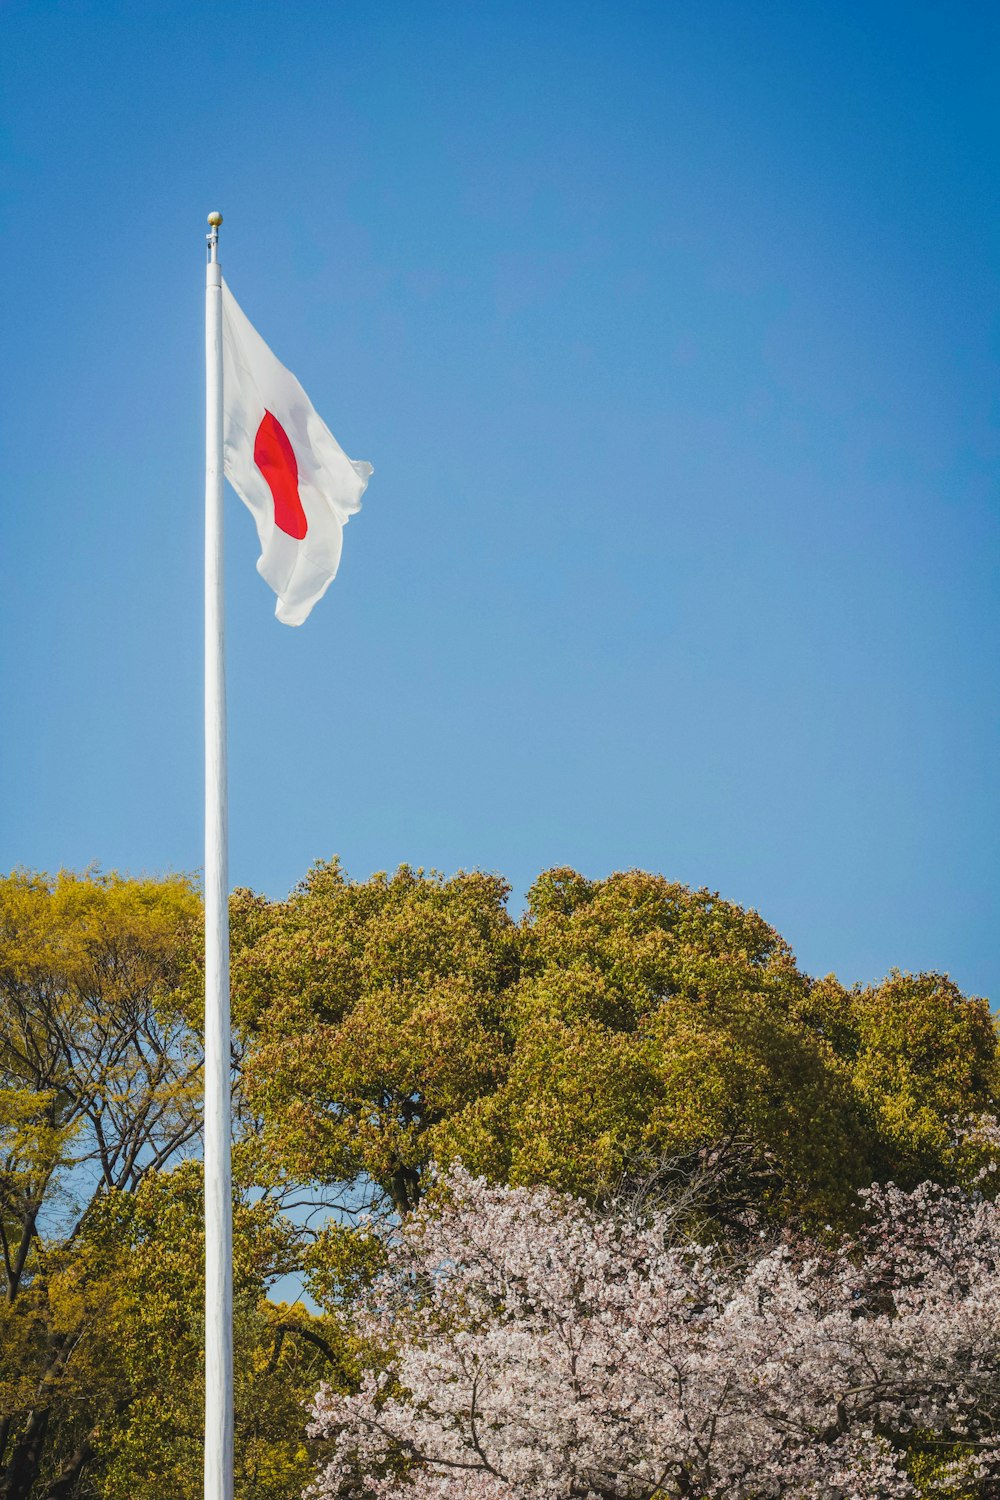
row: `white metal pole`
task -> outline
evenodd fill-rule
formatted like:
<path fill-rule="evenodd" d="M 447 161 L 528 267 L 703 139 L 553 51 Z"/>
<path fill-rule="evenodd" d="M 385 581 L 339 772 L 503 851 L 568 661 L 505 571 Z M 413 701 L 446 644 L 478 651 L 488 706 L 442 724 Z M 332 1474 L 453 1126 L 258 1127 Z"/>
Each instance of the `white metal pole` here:
<path fill-rule="evenodd" d="M 205 1103 L 204 1108 L 206 1360 L 204 1500 L 233 1500 L 232 1214 L 231 1171 L 227 760 L 224 629 L 223 538 L 223 379 L 221 268 L 218 259 L 218 231 L 222 215 L 209 214 L 206 316 L 205 745 Z"/>

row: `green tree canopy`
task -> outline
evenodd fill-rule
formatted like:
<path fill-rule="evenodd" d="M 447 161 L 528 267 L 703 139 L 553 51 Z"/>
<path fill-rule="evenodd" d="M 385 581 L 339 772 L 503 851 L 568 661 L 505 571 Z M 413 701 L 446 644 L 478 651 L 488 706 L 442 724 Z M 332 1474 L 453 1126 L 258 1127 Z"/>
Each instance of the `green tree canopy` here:
<path fill-rule="evenodd" d="M 364 883 L 348 882 L 336 863 L 317 866 L 287 901 L 271 905 L 248 891 L 237 892 L 233 900 L 233 1017 L 248 1039 L 243 1078 L 248 1098 L 260 1114 L 265 1141 L 277 1166 L 300 1179 L 347 1185 L 366 1177 L 403 1213 L 416 1203 L 433 1129 L 497 1088 L 507 1073 L 509 1037 L 505 1003 L 519 971 L 519 934 L 506 909 L 507 885 L 495 877 L 465 873 L 446 881 L 401 868 L 391 880 L 379 875 Z"/>
<path fill-rule="evenodd" d="M 988 1118 L 960 1144 L 961 1125 L 996 1111 L 996 1032 L 986 1002 L 965 997 L 945 976 L 892 974 L 881 986 L 849 988 L 802 974 L 785 942 L 757 913 L 637 870 L 593 882 L 568 869 L 543 873 L 515 918 L 503 880 L 476 872 L 446 878 L 406 868 L 355 883 L 335 863 L 318 865 L 284 902 L 241 891 L 232 897 L 234 1039 L 237 1490 L 240 1500 L 293 1500 L 314 1468 L 301 1407 L 321 1378 L 346 1390 L 372 1353 L 352 1343 L 340 1310 L 380 1265 L 381 1242 L 350 1218 L 367 1205 L 405 1216 L 424 1193 L 429 1163 L 459 1160 L 497 1183 L 552 1185 L 596 1201 L 667 1160 L 682 1174 L 709 1162 L 713 1197 L 698 1204 L 708 1232 L 725 1232 L 753 1213 L 841 1227 L 849 1223 L 856 1185 L 968 1179 L 997 1146 Z M 0 1500 L 196 1500 L 201 1487 L 203 1237 L 201 1165 L 201 898 L 190 880 L 15 873 L 0 886 Z M 322 1314 L 274 1300 L 276 1284 L 287 1273 L 305 1274 Z"/>
<path fill-rule="evenodd" d="M 188 879 L 131 880 L 115 875 L 15 875 L 0 882 L 0 1496 L 5 1500 L 63 1500 L 92 1494 L 131 1500 L 192 1499 L 201 1493 L 203 1294 L 202 1177 L 197 1152 L 201 1104 L 201 1048 L 189 989 L 199 948 L 200 897 Z M 269 1500 L 297 1495 L 309 1472 L 300 1403 L 321 1376 L 337 1381 L 338 1357 L 324 1336 L 322 1320 L 266 1301 L 266 1289 L 301 1259 L 295 1227 L 282 1212 L 282 1197 L 261 1176 L 252 1133 L 236 1145 L 236 1284 L 240 1496 Z"/>
<path fill-rule="evenodd" d="M 842 1223 L 858 1186 L 890 1175 L 903 1182 L 955 1176 L 954 1120 L 992 1108 L 996 1089 L 996 1035 L 985 1001 L 965 999 L 944 976 L 893 974 L 881 987 L 846 990 L 832 978 L 815 982 L 799 970 L 787 944 L 757 913 L 653 875 L 633 870 L 593 882 L 565 868 L 540 875 L 518 922 L 507 911 L 508 887 L 496 877 L 463 873 L 449 879 L 405 868 L 352 883 L 335 863 L 319 865 L 286 902 L 269 903 L 246 891 L 234 896 L 236 1007 L 248 1043 L 244 1076 L 275 1169 L 355 1193 L 367 1181 L 401 1213 L 415 1205 L 428 1163 L 457 1160 L 499 1182 L 548 1184 L 593 1198 L 658 1159 L 731 1149 L 758 1207 Z"/>

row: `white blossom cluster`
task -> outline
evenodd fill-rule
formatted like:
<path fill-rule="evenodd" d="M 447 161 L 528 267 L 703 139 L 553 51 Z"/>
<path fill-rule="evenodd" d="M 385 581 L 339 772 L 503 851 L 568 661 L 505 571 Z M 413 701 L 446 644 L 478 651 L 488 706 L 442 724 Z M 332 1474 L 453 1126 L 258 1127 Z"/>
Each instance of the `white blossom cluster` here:
<path fill-rule="evenodd" d="M 312 1434 L 328 1439 L 331 1455 L 310 1495 L 385 1500 L 650 1500 L 683 1495 L 706 1500 L 908 1500 L 919 1495 L 909 1454 L 940 1453 L 932 1494 L 1000 1494 L 1000 1209 L 980 1196 L 926 1185 L 909 1194 L 889 1185 L 866 1194 L 871 1226 L 860 1239 L 836 1249 L 767 1245 L 743 1264 L 679 1239 L 668 1214 L 598 1213 L 550 1190 L 495 1188 L 457 1169 L 445 1181 L 445 1207 L 420 1211 L 404 1224 L 391 1248 L 389 1267 L 358 1312 L 358 1334 L 384 1353 L 384 1364 L 350 1397 L 322 1388 L 314 1403 Z"/>

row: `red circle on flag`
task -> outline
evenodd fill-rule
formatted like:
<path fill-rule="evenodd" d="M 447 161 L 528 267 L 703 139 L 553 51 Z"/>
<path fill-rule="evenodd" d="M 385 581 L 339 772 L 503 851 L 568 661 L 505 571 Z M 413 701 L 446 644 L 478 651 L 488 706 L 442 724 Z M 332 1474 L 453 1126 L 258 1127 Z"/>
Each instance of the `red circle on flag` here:
<path fill-rule="evenodd" d="M 266 480 L 271 491 L 274 507 L 275 526 L 298 541 L 307 535 L 308 524 L 299 493 L 297 463 L 291 443 L 282 425 L 271 412 L 266 411 L 257 432 L 254 447 L 254 461 Z"/>

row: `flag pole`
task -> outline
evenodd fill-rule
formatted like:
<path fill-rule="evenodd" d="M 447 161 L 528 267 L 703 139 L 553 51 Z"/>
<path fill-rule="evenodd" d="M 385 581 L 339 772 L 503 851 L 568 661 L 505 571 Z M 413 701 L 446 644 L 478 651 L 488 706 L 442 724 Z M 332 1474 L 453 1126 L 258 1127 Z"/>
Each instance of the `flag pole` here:
<path fill-rule="evenodd" d="M 223 217 L 215 211 L 208 216 L 206 298 L 205 669 L 205 1092 L 204 1115 L 205 1233 L 205 1407 L 204 1500 L 233 1500 L 232 1215 L 231 1170 L 227 761 L 224 638 L 223 533 L 223 383 L 221 267 L 218 260 L 218 233 Z"/>

